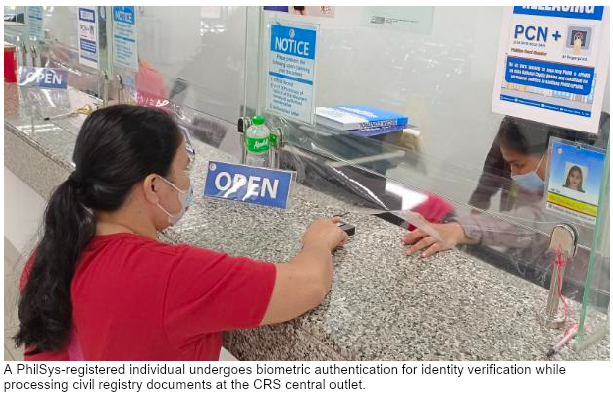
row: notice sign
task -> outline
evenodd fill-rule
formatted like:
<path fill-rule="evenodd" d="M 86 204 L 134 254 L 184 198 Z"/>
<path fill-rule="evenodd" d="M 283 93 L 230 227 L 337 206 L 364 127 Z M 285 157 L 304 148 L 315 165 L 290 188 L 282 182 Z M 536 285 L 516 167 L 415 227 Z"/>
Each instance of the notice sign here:
<path fill-rule="evenodd" d="M 268 110 L 293 119 L 310 124 L 314 123 L 314 105 L 313 100 L 316 57 L 316 50 L 317 30 L 308 28 L 301 28 L 274 23 L 271 27 L 271 35 L 269 59 L 269 67 L 266 106 Z"/>
<path fill-rule="evenodd" d="M 568 217 L 592 224 L 596 221 L 599 197 L 605 157 L 605 152 L 591 147 L 565 141 L 553 138 L 552 142 L 547 193 L 546 209 L 558 213 L 562 213 Z"/>
<path fill-rule="evenodd" d="M 601 6 L 515 6 L 508 9 L 503 19 L 492 101 L 492 111 L 577 130 L 597 133 L 609 63 L 609 8 Z"/>
<path fill-rule="evenodd" d="M 137 42 L 134 6 L 112 6 L 113 34 L 113 60 L 116 65 L 138 72 L 137 46 Z"/>
<path fill-rule="evenodd" d="M 96 11 L 95 7 L 79 7 L 78 12 L 78 31 L 79 53 L 79 63 L 96 69 L 98 66 L 98 53 L 99 49 L 98 44 L 98 37 Z"/>
<path fill-rule="evenodd" d="M 40 40 L 44 39 L 43 22 L 43 6 L 29 6 L 27 10 L 28 15 L 29 33 L 30 37 Z"/>

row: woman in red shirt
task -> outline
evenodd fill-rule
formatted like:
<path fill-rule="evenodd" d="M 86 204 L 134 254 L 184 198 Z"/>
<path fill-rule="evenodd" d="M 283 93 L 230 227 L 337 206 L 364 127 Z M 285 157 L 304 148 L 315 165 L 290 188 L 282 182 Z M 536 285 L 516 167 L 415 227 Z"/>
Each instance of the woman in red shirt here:
<path fill-rule="evenodd" d="M 25 360 L 218 360 L 224 331 L 283 322 L 294 318 L 319 305 L 331 287 L 332 273 L 332 250 L 347 240 L 346 234 L 335 226 L 336 219 L 322 219 L 313 223 L 304 233 L 302 251 L 286 264 L 265 263 L 187 245 L 171 245 L 160 242 L 157 236 L 159 231 L 176 223 L 183 214 L 191 196 L 190 180 L 186 171 L 189 162 L 183 137 L 172 117 L 159 110 L 135 106 L 119 105 L 97 110 L 86 119 L 77 138 L 73 156 L 76 169 L 52 194 L 45 213 L 43 236 L 22 275 L 19 309 L 20 328 L 15 338 L 17 345 L 25 344 Z"/>

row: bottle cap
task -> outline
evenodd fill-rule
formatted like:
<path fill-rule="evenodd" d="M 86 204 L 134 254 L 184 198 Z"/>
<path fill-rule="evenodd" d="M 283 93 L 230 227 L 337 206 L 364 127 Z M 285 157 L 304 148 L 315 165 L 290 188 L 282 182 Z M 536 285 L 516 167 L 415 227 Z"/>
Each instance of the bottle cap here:
<path fill-rule="evenodd" d="M 252 119 L 253 124 L 257 125 L 261 125 L 265 123 L 265 118 L 260 116 L 254 116 Z"/>

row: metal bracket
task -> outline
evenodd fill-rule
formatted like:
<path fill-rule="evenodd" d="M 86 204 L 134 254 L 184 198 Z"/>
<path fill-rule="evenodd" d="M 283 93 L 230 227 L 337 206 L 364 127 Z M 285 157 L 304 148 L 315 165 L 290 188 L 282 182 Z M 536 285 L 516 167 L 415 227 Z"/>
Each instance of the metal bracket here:
<path fill-rule="evenodd" d="M 30 49 L 32 62 L 32 66 L 35 67 L 40 67 L 40 60 L 38 57 L 38 52 L 35 46 L 33 45 L 31 45 Z"/>
<path fill-rule="evenodd" d="M 249 117 L 239 117 L 237 123 L 237 129 L 239 133 L 244 133 L 251 125 L 251 121 Z"/>
<path fill-rule="evenodd" d="M 108 74 L 106 70 L 104 70 L 101 75 L 102 91 L 102 103 L 103 101 L 102 107 L 106 107 L 108 106 L 109 86 L 109 82 L 110 82 Z"/>
<path fill-rule="evenodd" d="M 117 73 L 116 77 L 118 84 L 118 93 L 117 100 L 118 104 L 121 104 L 122 102 L 122 95 L 124 86 L 123 83 L 123 79 L 121 75 Z"/>
<path fill-rule="evenodd" d="M 555 225 L 550 235 L 550 240 L 549 249 L 554 250 L 559 249 L 566 259 L 574 258 L 577 250 L 578 236 L 577 231 L 571 224 L 562 224 Z"/>
<path fill-rule="evenodd" d="M 246 161 L 244 143 L 245 145 L 244 133 L 248 128 L 251 124 L 251 121 L 249 117 L 239 117 L 237 123 L 237 130 L 239 133 L 239 139 L 241 155 L 241 164 L 245 164 Z"/>
<path fill-rule="evenodd" d="M 27 58 L 28 48 L 25 42 L 23 40 L 21 43 L 21 48 L 22 64 L 25 68 L 27 65 Z"/>
<path fill-rule="evenodd" d="M 279 127 L 271 128 L 271 134 L 274 134 L 276 138 L 276 142 L 275 146 L 270 148 L 272 150 L 271 158 L 272 160 L 270 164 L 271 168 L 280 169 L 281 163 L 281 153 L 285 144 L 285 141 L 283 128 Z"/>

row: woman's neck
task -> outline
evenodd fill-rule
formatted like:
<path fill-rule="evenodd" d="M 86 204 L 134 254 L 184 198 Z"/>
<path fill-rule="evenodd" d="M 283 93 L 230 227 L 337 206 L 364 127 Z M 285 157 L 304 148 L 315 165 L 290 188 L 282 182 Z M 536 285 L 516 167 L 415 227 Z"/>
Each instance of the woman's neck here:
<path fill-rule="evenodd" d="M 112 213 L 96 213 L 96 236 L 102 236 L 123 233 L 130 233 L 154 239 L 158 239 L 157 231 L 153 225 L 148 221 L 144 221 L 134 217 L 120 211 Z"/>

